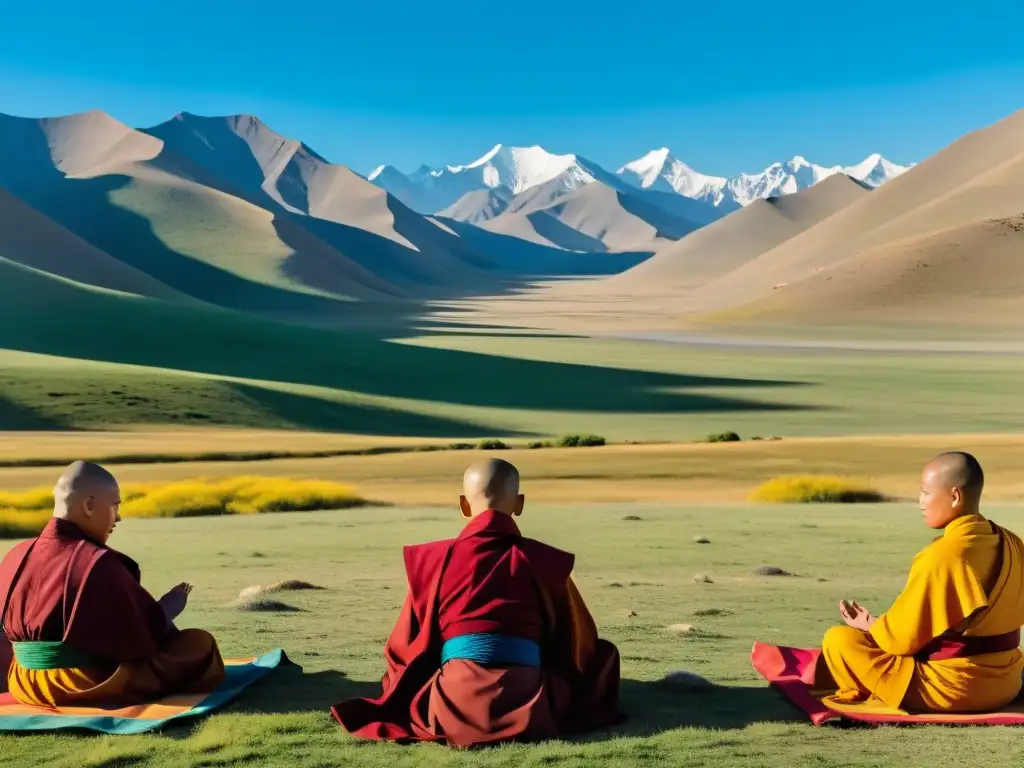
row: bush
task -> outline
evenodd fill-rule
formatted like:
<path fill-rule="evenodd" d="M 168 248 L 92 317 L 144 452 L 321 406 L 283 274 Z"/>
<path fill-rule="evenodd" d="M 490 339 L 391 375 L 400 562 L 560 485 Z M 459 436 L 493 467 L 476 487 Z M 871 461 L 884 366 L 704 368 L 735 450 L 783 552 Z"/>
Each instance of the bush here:
<path fill-rule="evenodd" d="M 761 503 L 876 503 L 888 500 L 883 494 L 855 480 L 840 477 L 808 475 L 810 476 L 790 476 L 774 478 L 762 484 L 749 497 L 750 501 Z"/>
<path fill-rule="evenodd" d="M 7 507 L 0 507 L 0 539 L 29 538 L 37 535 L 47 523 L 52 514 L 52 510 L 24 510 Z"/>
<path fill-rule="evenodd" d="M 547 447 L 547 444 L 541 441 L 533 441 L 529 442 L 527 447 L 530 449 L 539 449 Z"/>
<path fill-rule="evenodd" d="M 490 439 L 486 440 L 482 440 L 478 445 L 479 450 L 504 450 L 508 449 L 508 445 L 502 441 L 497 439 Z"/>
<path fill-rule="evenodd" d="M 368 504 L 351 487 L 335 482 L 282 478 L 242 476 L 215 480 L 201 478 L 162 484 L 142 484 L 128 485 L 122 488 L 121 517 L 178 517 L 338 509 Z M 0 494 L 0 538 L 12 538 L 36 535 L 50 517 L 53 504 L 52 490 L 34 489 L 29 491 Z"/>
<path fill-rule="evenodd" d="M 741 440 L 740 436 L 735 432 L 730 431 L 726 432 L 709 434 L 705 441 L 709 443 L 732 442 L 736 442 Z"/>
<path fill-rule="evenodd" d="M 602 446 L 606 444 L 605 438 L 597 435 L 589 434 L 572 434 L 564 436 L 560 439 L 558 445 L 562 447 L 585 447 Z"/>

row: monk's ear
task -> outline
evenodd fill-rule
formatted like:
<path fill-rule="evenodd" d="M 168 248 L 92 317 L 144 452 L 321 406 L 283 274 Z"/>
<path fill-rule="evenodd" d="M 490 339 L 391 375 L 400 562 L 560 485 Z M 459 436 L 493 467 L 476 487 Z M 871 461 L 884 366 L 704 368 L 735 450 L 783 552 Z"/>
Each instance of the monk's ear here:
<path fill-rule="evenodd" d="M 516 499 L 515 506 L 513 512 L 513 516 L 518 516 L 522 514 L 524 508 L 525 502 L 525 494 L 519 494 Z"/>
<path fill-rule="evenodd" d="M 961 489 L 955 486 L 952 490 L 952 507 L 955 509 L 959 508 L 961 504 L 963 499 L 963 495 Z"/>
<path fill-rule="evenodd" d="M 472 517 L 472 510 L 468 500 L 464 495 L 461 495 L 459 504 L 461 513 L 463 517 L 468 519 Z"/>

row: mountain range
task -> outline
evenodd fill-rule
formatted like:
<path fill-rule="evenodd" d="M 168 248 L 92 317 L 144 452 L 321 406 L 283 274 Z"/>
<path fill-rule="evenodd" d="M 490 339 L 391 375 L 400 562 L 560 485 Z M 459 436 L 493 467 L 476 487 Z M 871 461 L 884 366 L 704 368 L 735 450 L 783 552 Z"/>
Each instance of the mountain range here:
<path fill-rule="evenodd" d="M 404 176 L 387 167 L 367 178 L 325 158 L 300 140 L 281 135 L 253 115 L 205 117 L 184 112 L 154 127 L 135 129 L 98 110 L 72 115 L 38 119 L 0 115 L 0 293 L 35 329 L 54 323 L 38 296 L 73 296 L 125 319 L 110 327 L 127 328 L 138 308 L 169 304 L 191 311 L 225 311 L 308 325 L 405 329 L 414 322 L 462 323 L 472 315 L 444 317 L 438 308 L 485 300 L 488 314 L 498 317 L 521 300 L 532 315 L 520 324 L 555 323 L 560 311 L 615 329 L 627 313 L 636 323 L 723 322 L 729 318 L 798 318 L 815 324 L 872 310 L 877 316 L 927 316 L 937 323 L 1005 323 L 1024 318 L 1016 290 L 1024 288 L 1020 216 L 1024 215 L 1024 110 L 963 138 L 917 165 L 897 166 L 875 154 L 853 167 L 815 166 L 800 158 L 734 179 L 698 174 L 662 148 L 612 173 L 577 155 L 552 155 L 539 148 L 496 148 L 474 163 Z M 428 193 L 450 203 L 425 213 L 401 199 Z M 403 188 L 383 189 L 388 178 Z"/>
<path fill-rule="evenodd" d="M 538 146 L 508 147 L 500 144 L 470 164 L 431 168 L 424 165 L 408 176 L 392 166 L 381 165 L 366 177 L 415 210 L 427 214 L 445 213 L 463 221 L 477 222 L 502 214 L 507 207 L 497 201 L 508 202 L 542 185 L 550 201 L 589 185 L 599 183 L 625 194 L 640 192 L 653 193 L 647 199 L 701 226 L 757 200 L 797 193 L 833 175 L 844 174 L 875 188 L 903 174 L 915 164 L 898 165 L 875 153 L 853 166 L 819 166 L 798 156 L 784 163 L 774 163 L 759 173 L 741 174 L 732 178 L 702 174 L 675 157 L 668 148 L 654 150 L 611 173 L 590 160 L 574 154 L 555 155 Z M 686 206 L 677 196 L 699 203 Z"/>

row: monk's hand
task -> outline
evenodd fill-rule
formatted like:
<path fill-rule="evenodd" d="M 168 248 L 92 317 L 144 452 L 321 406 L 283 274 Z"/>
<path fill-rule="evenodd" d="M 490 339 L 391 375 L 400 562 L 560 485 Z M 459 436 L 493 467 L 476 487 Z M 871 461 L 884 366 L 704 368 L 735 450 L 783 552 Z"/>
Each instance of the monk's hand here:
<path fill-rule="evenodd" d="M 867 632 L 875 621 L 874 617 L 856 601 L 850 602 L 844 600 L 840 602 L 840 614 L 846 624 L 853 628 Z"/>
<path fill-rule="evenodd" d="M 172 621 L 182 613 L 187 605 L 188 597 L 192 590 L 192 585 L 187 583 L 181 583 L 174 587 L 158 601 L 167 616 L 168 620 Z"/>

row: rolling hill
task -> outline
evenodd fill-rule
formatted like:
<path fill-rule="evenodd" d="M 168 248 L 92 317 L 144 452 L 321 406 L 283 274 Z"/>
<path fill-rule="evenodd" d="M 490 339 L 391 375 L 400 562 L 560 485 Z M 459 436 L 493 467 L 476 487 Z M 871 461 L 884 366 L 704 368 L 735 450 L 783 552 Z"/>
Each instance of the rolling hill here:
<path fill-rule="evenodd" d="M 1013 217 L 985 220 L 891 242 L 857 253 L 804 279 L 779 287 L 769 296 L 731 310 L 725 310 L 711 317 L 718 324 L 789 326 L 807 324 L 932 327 L 938 329 L 952 325 L 977 331 L 1014 328 L 1024 333 L 1024 213 Z"/>
<path fill-rule="evenodd" d="M 659 250 L 653 257 L 630 270 L 605 281 L 599 290 L 612 293 L 676 290 L 697 287 L 740 267 L 764 252 L 777 246 L 871 193 L 866 187 L 844 175 L 837 175 L 794 195 L 758 200 L 728 216 L 693 232 L 680 240 Z"/>
<path fill-rule="evenodd" d="M 966 136 L 894 180 L 722 276 L 703 285 L 700 291 L 689 297 L 693 311 L 724 309 L 742 305 L 768 295 L 778 286 L 802 280 L 851 256 L 897 242 L 992 219 L 1009 218 L 1024 211 L 1024 109 L 996 124 Z"/>

